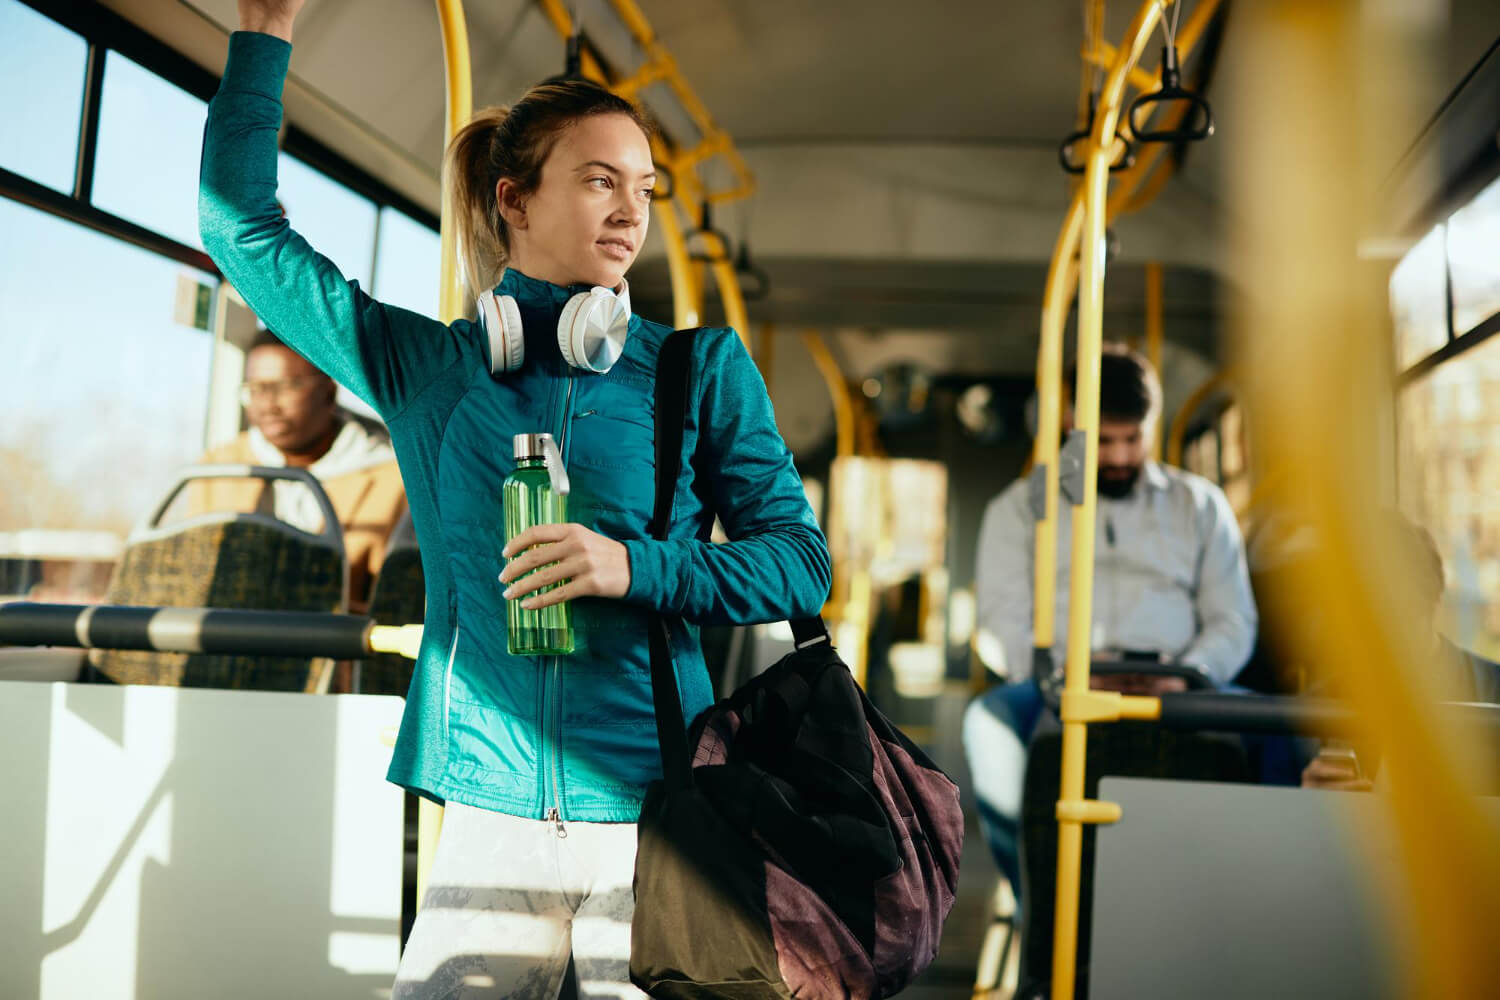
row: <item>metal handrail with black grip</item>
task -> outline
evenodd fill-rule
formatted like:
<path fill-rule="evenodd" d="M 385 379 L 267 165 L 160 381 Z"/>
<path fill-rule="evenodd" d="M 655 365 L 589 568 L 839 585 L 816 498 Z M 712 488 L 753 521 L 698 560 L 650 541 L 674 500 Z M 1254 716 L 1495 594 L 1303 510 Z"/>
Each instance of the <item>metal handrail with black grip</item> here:
<path fill-rule="evenodd" d="M 260 656 L 324 657 L 334 659 L 357 659 L 375 652 L 398 652 L 414 659 L 420 641 L 421 625 L 378 626 L 369 617 L 328 613 L 229 609 L 148 607 L 112 605 L 71 605 L 18 602 L 0 605 L 0 645 L 33 646 Z"/>

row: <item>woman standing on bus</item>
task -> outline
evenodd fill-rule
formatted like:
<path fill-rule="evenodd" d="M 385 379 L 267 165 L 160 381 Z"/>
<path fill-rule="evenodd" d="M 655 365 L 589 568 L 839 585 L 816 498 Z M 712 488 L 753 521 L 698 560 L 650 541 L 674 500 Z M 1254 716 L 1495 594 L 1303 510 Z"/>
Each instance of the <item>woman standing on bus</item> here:
<path fill-rule="evenodd" d="M 700 623 L 748 623 L 816 614 L 829 589 L 829 558 L 757 372 L 733 330 L 705 331 L 695 344 L 683 473 L 675 494 L 669 541 L 647 537 L 654 490 L 653 383 L 658 350 L 670 330 L 630 314 L 624 276 L 646 236 L 654 173 L 645 122 L 629 103 L 590 83 L 571 81 L 537 86 L 512 108 L 481 112 L 452 142 L 446 161 L 471 286 L 494 291 L 480 307 L 482 322 L 442 323 L 374 300 L 293 232 L 276 205 L 277 139 L 292 27 L 302 0 L 240 0 L 240 31 L 231 36 L 223 82 L 209 109 L 202 161 L 200 224 L 205 246 L 226 277 L 277 335 L 375 408 L 390 428 L 422 550 L 428 593 L 424 639 L 389 777 L 449 806 L 430 884 L 397 977 L 396 997 L 555 997 L 571 950 L 585 995 L 636 996 L 627 973 L 635 829 L 645 784 L 660 774 L 646 637 L 649 611 Z M 505 549 L 500 498 L 516 433 L 553 434 L 572 478 L 571 524 L 533 529 Z M 506 599 L 541 606 L 572 599 L 578 649 L 568 657 L 513 657 L 506 652 Z M 695 629 L 677 625 L 673 638 L 680 696 L 689 720 L 712 700 Z M 707 542 L 716 515 L 732 541 L 721 546 Z M 543 596 L 527 594 L 559 579 L 566 583 Z"/>

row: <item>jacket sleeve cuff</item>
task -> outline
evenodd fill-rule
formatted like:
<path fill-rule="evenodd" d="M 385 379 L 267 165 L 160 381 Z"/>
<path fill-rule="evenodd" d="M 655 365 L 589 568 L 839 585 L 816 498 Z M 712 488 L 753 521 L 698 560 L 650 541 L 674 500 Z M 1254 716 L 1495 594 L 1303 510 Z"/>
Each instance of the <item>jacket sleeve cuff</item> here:
<path fill-rule="evenodd" d="M 671 557 L 670 544 L 651 539 L 624 540 L 629 562 L 630 583 L 625 596 L 627 602 L 669 613 L 680 612 L 682 601 L 678 595 L 680 590 L 679 581 L 680 572 Z"/>
<path fill-rule="evenodd" d="M 235 89 L 257 93 L 280 101 L 292 49 L 291 44 L 275 36 L 258 32 L 236 31 L 230 35 L 228 53 L 221 89 Z"/>

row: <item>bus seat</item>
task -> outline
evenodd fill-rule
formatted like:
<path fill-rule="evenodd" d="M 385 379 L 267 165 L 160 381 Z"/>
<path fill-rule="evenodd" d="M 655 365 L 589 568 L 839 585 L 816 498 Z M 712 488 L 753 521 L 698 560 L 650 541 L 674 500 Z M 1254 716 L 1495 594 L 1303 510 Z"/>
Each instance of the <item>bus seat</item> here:
<path fill-rule="evenodd" d="M 425 579 L 415 533 L 409 512 L 401 518 L 388 540 L 385 555 L 372 589 L 368 615 L 380 624 L 394 626 L 423 623 L 425 615 Z M 361 661 L 355 683 L 355 693 L 406 696 L 413 672 L 414 662 L 395 653 L 381 653 Z"/>
<path fill-rule="evenodd" d="M 347 609 L 347 568 L 339 522 L 327 497 L 314 478 L 301 469 L 248 466 L 194 466 L 183 470 L 157 509 L 130 535 L 110 583 L 106 601 L 124 605 L 342 612 Z M 333 667 L 332 660 L 101 650 L 90 653 L 88 679 L 101 682 L 322 693 L 327 690 Z M 230 477 L 292 480 L 312 491 L 324 513 L 324 531 L 315 536 L 264 513 L 205 512 L 163 527 L 162 518 L 189 481 Z"/>
<path fill-rule="evenodd" d="M 1054 813 L 1060 785 L 1062 732 L 1050 726 L 1037 732 L 1031 744 L 1023 787 L 1021 863 L 1023 884 L 1022 961 L 1018 999 L 1044 995 L 1051 972 L 1058 826 Z M 1120 722 L 1088 726 L 1085 797 L 1096 798 L 1101 777 L 1169 778 L 1192 781 L 1249 782 L 1253 779 L 1240 741 L 1231 735 L 1173 732 L 1150 722 Z M 1085 996 L 1090 940 L 1091 907 L 1096 829 L 1086 824 L 1083 831 L 1078 940 L 1079 996 Z"/>

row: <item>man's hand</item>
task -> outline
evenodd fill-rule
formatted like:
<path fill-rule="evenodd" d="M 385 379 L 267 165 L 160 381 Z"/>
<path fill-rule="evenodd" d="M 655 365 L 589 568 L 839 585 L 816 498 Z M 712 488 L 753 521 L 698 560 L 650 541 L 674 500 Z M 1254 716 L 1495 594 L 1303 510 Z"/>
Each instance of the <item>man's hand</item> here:
<path fill-rule="evenodd" d="M 1328 790 L 1363 791 L 1372 791 L 1373 781 L 1359 774 L 1356 766 L 1351 760 L 1343 758 L 1333 758 L 1320 754 L 1311 761 L 1302 772 L 1301 787 Z"/>
<path fill-rule="evenodd" d="M 257 32 L 274 35 L 291 43 L 293 22 L 306 0 L 238 0 L 239 30 Z"/>
<path fill-rule="evenodd" d="M 575 523 L 536 526 L 519 534 L 506 545 L 502 555 L 511 560 L 498 578 L 507 586 L 504 596 L 508 600 L 522 597 L 548 585 L 565 581 L 554 590 L 523 600 L 522 607 L 528 610 L 539 609 L 583 596 L 622 597 L 628 592 L 631 580 L 628 553 L 624 545 Z"/>

